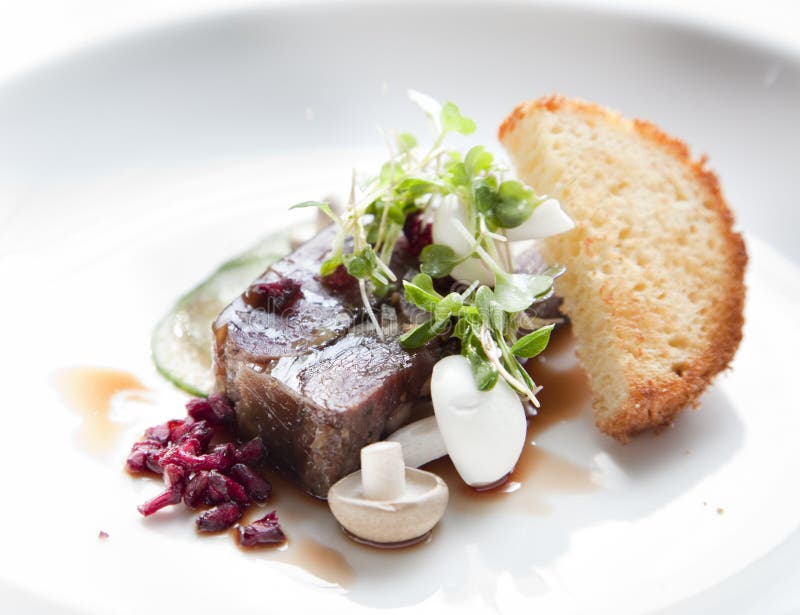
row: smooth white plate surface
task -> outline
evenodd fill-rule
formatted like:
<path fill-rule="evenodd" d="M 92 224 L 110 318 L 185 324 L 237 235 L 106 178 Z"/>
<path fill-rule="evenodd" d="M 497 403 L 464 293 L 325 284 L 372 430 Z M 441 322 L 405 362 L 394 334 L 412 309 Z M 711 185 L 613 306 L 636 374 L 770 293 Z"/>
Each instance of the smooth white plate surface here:
<path fill-rule="evenodd" d="M 797 379 L 800 300 L 797 189 L 800 64 L 797 59 L 698 30 L 638 18 L 541 7 L 358 7 L 259 10 L 165 29 L 65 59 L 0 87 L 0 281 L 2 285 L 4 445 L 3 547 L 0 559 L 0 603 L 16 613 L 269 612 L 356 612 L 387 608 L 431 612 L 652 613 L 790 613 L 800 608 L 800 533 Z M 708 154 L 746 234 L 751 258 L 745 338 L 734 365 L 703 398 L 701 411 L 685 413 L 670 431 L 622 446 L 596 433 L 587 414 L 546 431 L 536 443 L 582 469 L 578 487 L 539 482 L 537 506 L 452 507 L 429 546 L 389 555 L 351 546 L 322 509 L 275 504 L 288 532 L 311 537 L 341 554 L 353 572 L 346 589 L 267 554 L 240 553 L 227 537 L 197 539 L 188 515 L 176 513 L 140 520 L 134 506 L 157 491 L 156 483 L 129 479 L 120 469 L 126 448 L 144 426 L 181 413 L 182 396 L 156 376 L 148 357 L 149 330 L 171 301 L 218 263 L 277 226 L 292 223 L 286 205 L 345 188 L 351 165 L 367 169 L 382 156 L 375 126 L 424 129 L 403 92 L 410 86 L 456 102 L 480 124 L 476 139 L 494 145 L 496 126 L 518 101 L 555 91 L 591 99 L 654 122 Z M 116 367 L 133 373 L 153 390 L 151 403 L 119 404 L 113 418 L 122 425 L 110 451 L 98 457 L 76 444 L 81 418 L 65 406 L 52 381 L 60 369 L 84 365 Z"/>

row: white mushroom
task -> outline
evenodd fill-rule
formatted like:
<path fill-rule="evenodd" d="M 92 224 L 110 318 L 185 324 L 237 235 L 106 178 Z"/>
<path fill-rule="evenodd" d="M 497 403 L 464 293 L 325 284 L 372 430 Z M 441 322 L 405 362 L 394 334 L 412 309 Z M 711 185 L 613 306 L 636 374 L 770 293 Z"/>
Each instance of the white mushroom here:
<path fill-rule="evenodd" d="M 434 367 L 431 383 L 431 394 L 436 415 L 410 424 L 389 436 L 389 440 L 401 443 L 409 465 L 421 465 L 448 454 L 462 479 L 471 486 L 480 488 L 496 483 L 512 471 L 524 447 L 527 423 L 524 408 L 518 396 L 504 380 L 500 379 L 490 391 L 477 390 L 468 360 L 459 354 L 441 359 Z"/>
<path fill-rule="evenodd" d="M 541 239 L 562 233 L 571 230 L 575 225 L 571 218 L 563 211 L 558 201 L 553 198 L 548 198 L 533 210 L 532 214 L 520 225 L 514 228 L 507 229 L 506 234 L 510 241 Z"/>
<path fill-rule="evenodd" d="M 442 479 L 434 474 L 405 466 L 402 448 L 399 443 L 383 441 L 361 448 L 361 470 L 347 476 L 333 485 L 328 492 L 328 503 L 335 518 L 353 539 L 378 546 L 392 546 L 398 543 L 408 543 L 423 539 L 441 519 L 448 501 L 448 488 Z"/>
<path fill-rule="evenodd" d="M 433 368 L 431 394 L 438 426 L 452 461 L 463 480 L 473 487 L 485 486 L 496 482 L 512 471 L 524 447 L 527 424 L 523 405 L 519 397 L 501 377 L 490 391 L 480 391 L 476 386 L 469 361 L 461 355 L 453 355 L 440 360 Z"/>
<path fill-rule="evenodd" d="M 386 441 L 399 442 L 402 446 L 403 454 L 407 465 L 416 468 L 436 459 L 443 457 L 448 454 L 447 448 L 438 427 L 436 416 L 430 416 L 408 424 L 389 435 Z"/>

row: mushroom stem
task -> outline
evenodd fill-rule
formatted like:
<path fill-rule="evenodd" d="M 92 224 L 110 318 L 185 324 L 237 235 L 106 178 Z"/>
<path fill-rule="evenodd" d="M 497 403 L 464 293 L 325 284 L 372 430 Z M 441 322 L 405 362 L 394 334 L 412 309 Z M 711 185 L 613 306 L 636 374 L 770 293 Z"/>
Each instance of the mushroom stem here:
<path fill-rule="evenodd" d="M 371 500 L 393 500 L 399 498 L 405 491 L 405 466 L 402 447 L 400 443 L 383 441 L 372 444 L 361 449 L 361 469 L 364 498 Z"/>
<path fill-rule="evenodd" d="M 385 442 L 398 442 L 402 447 L 402 455 L 407 466 L 417 468 L 429 462 L 447 455 L 447 449 L 438 427 L 435 416 L 430 416 L 407 425 L 397 430 L 388 437 Z M 362 469 L 363 467 L 363 455 L 362 457 Z"/>

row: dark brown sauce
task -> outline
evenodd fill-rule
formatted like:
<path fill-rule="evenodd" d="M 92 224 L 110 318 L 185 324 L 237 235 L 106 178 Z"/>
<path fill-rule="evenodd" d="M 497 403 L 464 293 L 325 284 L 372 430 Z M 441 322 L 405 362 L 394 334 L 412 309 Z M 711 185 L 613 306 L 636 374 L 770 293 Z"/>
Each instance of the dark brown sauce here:
<path fill-rule="evenodd" d="M 132 398 L 143 399 L 141 395 L 147 389 L 136 377 L 126 372 L 112 369 L 92 367 L 75 367 L 61 370 L 54 376 L 55 383 L 65 402 L 68 406 L 84 418 L 78 436 L 80 444 L 92 453 L 105 454 L 111 451 L 121 427 L 109 417 L 112 404 L 112 399 L 119 394 L 125 394 Z"/>
<path fill-rule="evenodd" d="M 276 561 L 297 566 L 312 575 L 324 581 L 345 588 L 350 587 L 355 579 L 355 571 L 341 553 L 310 538 L 288 539 L 284 549 L 274 551 L 273 556 Z"/>
<path fill-rule="evenodd" d="M 526 368 L 537 384 L 543 387 L 537 396 L 541 405 L 536 416 L 529 421 L 528 434 L 535 436 L 558 424 L 575 418 L 589 409 L 591 401 L 591 391 L 586 373 L 579 364 L 575 355 L 575 341 L 570 328 L 554 332 L 545 354 L 528 361 Z"/>

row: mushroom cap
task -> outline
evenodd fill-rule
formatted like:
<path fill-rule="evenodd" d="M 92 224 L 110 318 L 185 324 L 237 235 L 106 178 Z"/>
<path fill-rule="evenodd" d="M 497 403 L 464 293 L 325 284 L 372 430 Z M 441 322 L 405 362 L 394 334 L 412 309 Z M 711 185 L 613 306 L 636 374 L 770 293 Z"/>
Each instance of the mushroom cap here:
<path fill-rule="evenodd" d="M 406 489 L 402 496 L 392 500 L 369 500 L 364 497 L 360 470 L 350 474 L 333 485 L 328 492 L 328 502 L 333 515 L 342 526 L 352 534 L 362 539 L 377 543 L 396 543 L 415 539 L 429 532 L 443 516 L 448 500 L 448 489 L 446 484 L 439 476 L 425 471 L 406 467 L 405 471 Z"/>

